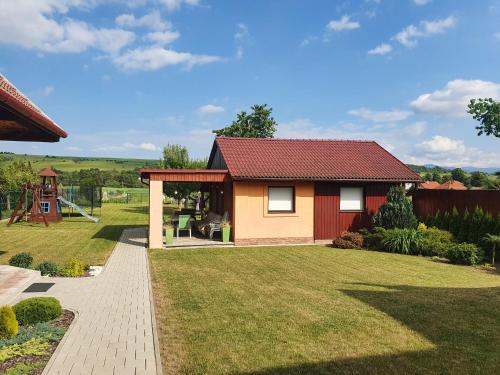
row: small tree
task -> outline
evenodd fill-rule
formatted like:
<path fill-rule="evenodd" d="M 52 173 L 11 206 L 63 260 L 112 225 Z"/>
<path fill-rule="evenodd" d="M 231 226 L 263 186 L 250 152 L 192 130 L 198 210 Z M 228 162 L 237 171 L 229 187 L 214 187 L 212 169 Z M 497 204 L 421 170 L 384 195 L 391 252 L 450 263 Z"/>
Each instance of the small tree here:
<path fill-rule="evenodd" d="M 467 240 L 468 242 L 477 244 L 482 237 L 480 232 L 483 224 L 484 216 L 484 212 L 482 208 L 476 206 L 476 207 L 471 216 L 470 223 Z"/>
<path fill-rule="evenodd" d="M 441 228 L 442 224 L 442 216 L 439 209 L 435 213 L 433 221 L 433 226 L 439 228 Z"/>
<path fill-rule="evenodd" d="M 272 115 L 272 109 L 265 104 L 263 105 L 255 105 L 251 107 L 252 111 L 251 113 L 247 114 L 247 112 L 243 111 L 237 115 L 237 119 L 233 121 L 231 125 L 224 128 L 212 131 L 218 136 L 240 137 L 245 138 L 273 138 L 277 124 Z"/>
<path fill-rule="evenodd" d="M 468 108 L 467 112 L 472 115 L 474 119 L 480 122 L 480 125 L 476 127 L 479 136 L 483 134 L 489 135 L 493 135 L 496 137 L 500 137 L 500 103 L 490 98 L 480 98 L 478 99 L 471 99 Z"/>
<path fill-rule="evenodd" d="M 451 175 L 452 179 L 460 182 L 465 183 L 467 178 L 466 173 L 460 168 L 456 168 L 451 171 Z"/>
<path fill-rule="evenodd" d="M 500 246 L 500 235 L 486 234 L 486 235 L 483 239 L 483 241 L 491 246 L 492 256 L 492 265 L 496 264 L 495 263 L 495 258 L 496 248 Z"/>
<path fill-rule="evenodd" d="M 374 225 L 388 229 L 397 228 L 416 228 L 417 224 L 417 220 L 413 212 L 411 203 L 407 198 L 402 187 L 396 186 L 392 186 L 387 195 L 387 203 L 381 205 L 377 213 L 373 217 L 373 221 Z"/>
<path fill-rule="evenodd" d="M 449 230 L 456 238 L 460 230 L 461 220 L 461 219 L 460 215 L 456 207 L 454 205 L 450 219 L 449 228 Z"/>
<path fill-rule="evenodd" d="M 468 209 L 466 208 L 462 217 L 460 228 L 460 230 L 457 237 L 458 242 L 466 242 L 468 237 L 470 222 L 470 215 Z"/>

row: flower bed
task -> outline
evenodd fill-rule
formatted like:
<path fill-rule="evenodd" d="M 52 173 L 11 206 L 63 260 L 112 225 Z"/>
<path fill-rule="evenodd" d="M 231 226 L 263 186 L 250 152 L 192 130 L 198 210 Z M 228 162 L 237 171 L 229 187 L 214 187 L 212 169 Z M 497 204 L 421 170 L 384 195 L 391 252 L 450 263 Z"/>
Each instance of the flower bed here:
<path fill-rule="evenodd" d="M 37 374 L 41 374 L 43 370 L 74 318 L 74 314 L 68 310 L 63 310 L 62 314 L 58 318 L 48 322 L 35 324 L 26 326 L 21 326 L 17 335 L 10 338 L 0 339 L 0 374 L 27 374 L 32 375 Z"/>

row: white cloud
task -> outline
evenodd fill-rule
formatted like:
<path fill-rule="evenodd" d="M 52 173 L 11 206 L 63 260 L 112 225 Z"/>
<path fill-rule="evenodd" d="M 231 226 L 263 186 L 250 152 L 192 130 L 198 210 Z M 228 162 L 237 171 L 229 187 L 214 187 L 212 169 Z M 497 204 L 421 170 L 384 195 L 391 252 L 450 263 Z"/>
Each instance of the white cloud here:
<path fill-rule="evenodd" d="M 237 24 L 237 30 L 234 35 L 234 37 L 236 44 L 236 59 L 240 59 L 243 58 L 244 50 L 244 45 L 249 43 L 250 39 L 250 35 L 249 31 L 248 26 L 242 23 L 238 23 L 240 24 Z"/>
<path fill-rule="evenodd" d="M 213 105 L 211 104 L 207 104 L 209 105 L 204 105 L 199 108 L 198 111 L 202 114 L 214 114 L 221 113 L 225 111 L 224 107 L 220 106 Z"/>
<path fill-rule="evenodd" d="M 49 85 L 43 88 L 45 89 L 42 90 L 42 94 L 43 96 L 47 96 L 51 95 L 54 92 L 55 88 L 51 85 Z"/>
<path fill-rule="evenodd" d="M 466 117 L 467 105 L 472 98 L 485 97 L 490 97 L 496 99 L 500 99 L 500 84 L 488 81 L 476 80 L 465 80 L 460 79 L 449 81 L 444 88 L 430 93 L 426 93 L 421 95 L 410 103 L 410 107 L 417 112 L 441 116 L 456 117 Z"/>
<path fill-rule="evenodd" d="M 366 120 L 372 121 L 377 123 L 384 122 L 388 123 L 401 121 L 406 119 L 412 115 L 411 111 L 396 110 L 388 111 L 376 111 L 372 110 L 363 107 L 358 109 L 348 111 L 349 114 L 360 117 Z"/>
<path fill-rule="evenodd" d="M 170 31 L 166 30 L 168 31 L 159 31 L 153 32 L 146 34 L 145 39 L 158 45 L 166 45 L 171 43 L 180 37 L 180 33 L 176 31 Z"/>
<path fill-rule="evenodd" d="M 65 149 L 69 151 L 73 151 L 78 152 L 76 151 L 81 151 L 83 150 L 79 147 L 75 146 L 69 146 L 65 148 Z"/>
<path fill-rule="evenodd" d="M 102 152 L 113 152 L 131 150 L 136 150 L 149 151 L 151 152 L 160 150 L 160 148 L 156 146 L 152 143 L 146 142 L 137 144 L 126 142 L 120 145 L 109 145 L 97 147 L 93 149 L 93 151 Z"/>
<path fill-rule="evenodd" d="M 370 50 L 368 52 L 369 55 L 384 55 L 390 53 L 392 50 L 393 49 L 391 45 L 384 43 L 381 44 Z"/>
<path fill-rule="evenodd" d="M 200 4 L 200 0 L 158 0 L 159 3 L 164 5 L 168 11 L 173 11 L 179 9 L 182 5 L 195 6 L 201 5 Z"/>
<path fill-rule="evenodd" d="M 159 69 L 167 66 L 182 65 L 188 70 L 197 65 L 202 65 L 223 60 L 219 56 L 203 55 L 197 55 L 185 52 L 179 52 L 169 49 L 167 49 L 157 46 L 140 48 L 129 50 L 121 55 L 114 58 L 113 62 L 118 66 L 125 70 L 135 70 L 150 71 Z"/>
<path fill-rule="evenodd" d="M 424 133 L 424 132 L 427 128 L 427 123 L 424 121 L 418 121 L 414 123 L 407 126 L 403 128 L 403 131 L 407 133 L 410 136 L 418 136 Z"/>
<path fill-rule="evenodd" d="M 344 15 L 338 20 L 333 20 L 328 23 L 326 27 L 330 30 L 335 31 L 353 30 L 354 29 L 360 28 L 360 23 L 356 21 L 351 21 L 350 16 Z"/>
<path fill-rule="evenodd" d="M 408 26 L 392 38 L 397 41 L 406 47 L 411 48 L 417 45 L 419 38 L 429 37 L 436 34 L 442 33 L 456 25 L 457 20 L 454 16 L 450 16 L 444 19 L 440 19 L 433 21 L 421 21 L 418 26 L 412 25 Z"/>
<path fill-rule="evenodd" d="M 409 162 L 417 164 L 434 164 L 442 166 L 457 167 L 471 166 L 474 167 L 493 167 L 498 166 L 498 160 L 500 160 L 500 152 L 488 152 L 472 147 L 466 146 L 463 140 L 447 138 L 446 136 L 436 135 L 429 139 L 418 144 L 410 158 Z"/>
<path fill-rule="evenodd" d="M 160 31 L 171 28 L 172 26 L 169 22 L 163 21 L 161 15 L 159 11 L 154 11 L 139 18 L 137 18 L 132 14 L 123 14 L 119 16 L 115 19 L 116 24 L 123 27 L 142 27 L 149 28 L 155 30 Z"/>
<path fill-rule="evenodd" d="M 75 53 L 82 52 L 90 48 L 95 48 L 110 53 L 115 53 L 134 40 L 135 36 L 132 32 L 119 29 L 96 28 L 84 22 L 65 17 L 70 8 L 90 6 L 90 2 L 81 0 L 31 0 L 17 2 L 14 7 L 10 2 L 4 1 L 0 3 L 0 43 L 20 46 L 24 48 L 37 50 L 45 52 L 56 52 Z M 62 21 L 56 20 L 55 16 L 63 16 Z"/>
<path fill-rule="evenodd" d="M 432 2 L 432 0 L 413 0 L 416 5 L 421 6 L 426 5 Z"/>

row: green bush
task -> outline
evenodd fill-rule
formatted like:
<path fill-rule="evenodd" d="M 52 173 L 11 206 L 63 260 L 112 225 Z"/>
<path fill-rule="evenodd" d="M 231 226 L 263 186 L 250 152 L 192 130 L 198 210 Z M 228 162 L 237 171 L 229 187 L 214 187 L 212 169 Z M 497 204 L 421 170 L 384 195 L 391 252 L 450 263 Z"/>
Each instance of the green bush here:
<path fill-rule="evenodd" d="M 461 217 L 456 207 L 454 206 L 450 217 L 449 230 L 455 237 L 458 236 L 459 230 L 460 232 Z"/>
<path fill-rule="evenodd" d="M 455 244 L 449 247 L 447 251 L 446 256 L 450 261 L 452 263 L 456 264 L 471 265 L 475 265 L 479 263 L 483 258 L 479 248 L 476 245 L 468 243 L 461 243 L 459 244 Z"/>
<path fill-rule="evenodd" d="M 76 258 L 72 258 L 60 271 L 60 275 L 64 277 L 79 277 L 84 275 L 85 273 L 85 266 L 82 261 Z"/>
<path fill-rule="evenodd" d="M 37 362 L 33 362 L 28 364 L 21 362 L 17 363 L 14 367 L 11 367 L 5 370 L 4 375 L 22 375 L 29 374 L 33 373 L 33 369 L 34 370 L 45 367 L 45 362 L 41 361 Z"/>
<path fill-rule="evenodd" d="M 382 241 L 382 245 L 391 252 L 405 254 L 411 254 L 415 255 L 419 253 L 419 250 L 422 242 L 423 234 L 422 232 L 412 228 L 398 228 L 394 229 L 390 229 L 386 231 L 385 236 Z"/>
<path fill-rule="evenodd" d="M 383 250 L 382 241 L 385 237 L 387 229 L 380 227 L 375 227 L 370 231 L 366 229 L 363 229 L 359 232 L 362 234 L 364 241 L 364 246 L 367 248 L 379 250 Z"/>
<path fill-rule="evenodd" d="M 40 263 L 35 269 L 40 271 L 43 276 L 47 275 L 50 276 L 55 276 L 57 275 L 59 271 L 58 266 L 54 263 L 47 261 L 43 261 L 45 262 Z"/>
<path fill-rule="evenodd" d="M 406 196 L 402 187 L 396 186 L 391 186 L 387 195 L 387 203 L 381 205 L 377 213 L 373 217 L 373 225 L 388 229 L 397 228 L 416 228 L 417 224 L 417 220 L 413 212 L 412 204 Z"/>
<path fill-rule="evenodd" d="M 423 236 L 419 250 L 419 254 L 425 256 L 440 256 L 445 257 L 447 252 L 450 245 L 454 244 L 453 236 L 450 232 L 433 227 L 421 232 Z"/>
<path fill-rule="evenodd" d="M 17 254 L 10 258 L 9 263 L 9 265 L 17 267 L 26 268 L 31 268 L 33 260 L 33 259 L 32 255 L 28 252 L 22 252 Z"/>
<path fill-rule="evenodd" d="M 33 297 L 24 300 L 16 304 L 13 308 L 20 325 L 26 325 L 50 321 L 60 316 L 62 312 L 62 309 L 59 301 L 53 297 Z"/>
<path fill-rule="evenodd" d="M 363 245 L 363 235 L 359 233 L 353 232 L 344 231 L 341 236 L 333 241 L 333 246 L 337 248 L 344 249 L 360 249 Z"/>
<path fill-rule="evenodd" d="M 7 338 L 17 335 L 19 328 L 19 324 L 17 320 L 13 309 L 9 305 L 5 305 L 0 308 L 0 339 Z"/>
<path fill-rule="evenodd" d="M 0 363 L 9 360 L 9 359 L 24 356 L 44 356 L 49 354 L 50 345 L 47 341 L 40 338 L 34 338 L 24 343 L 11 345 L 0 349 Z"/>

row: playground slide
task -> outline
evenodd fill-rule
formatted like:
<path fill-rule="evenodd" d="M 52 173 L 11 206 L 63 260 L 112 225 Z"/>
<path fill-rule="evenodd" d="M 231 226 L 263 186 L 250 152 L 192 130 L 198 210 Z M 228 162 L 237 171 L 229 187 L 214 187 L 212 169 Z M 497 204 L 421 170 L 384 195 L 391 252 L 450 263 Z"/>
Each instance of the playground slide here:
<path fill-rule="evenodd" d="M 97 223 L 99 222 L 99 219 L 87 214 L 82 208 L 72 202 L 71 202 L 60 196 L 57 199 L 68 206 L 76 210 L 83 216 L 88 219 Z"/>

